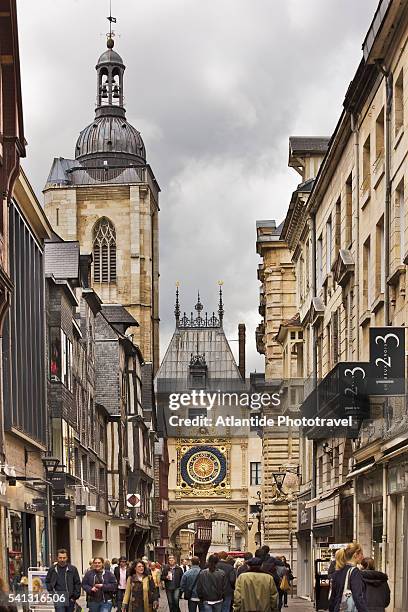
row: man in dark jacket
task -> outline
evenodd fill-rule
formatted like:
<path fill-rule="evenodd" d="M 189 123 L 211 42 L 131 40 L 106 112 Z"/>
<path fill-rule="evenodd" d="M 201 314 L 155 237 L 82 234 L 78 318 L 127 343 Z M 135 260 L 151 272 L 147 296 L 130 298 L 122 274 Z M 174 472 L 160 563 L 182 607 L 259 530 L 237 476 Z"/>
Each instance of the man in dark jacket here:
<path fill-rule="evenodd" d="M 164 584 L 164 589 L 165 587 L 170 612 L 180 612 L 179 603 L 181 579 L 183 575 L 183 571 L 179 565 L 177 565 L 175 557 L 171 554 L 168 559 L 168 563 L 163 566 L 161 576 L 161 580 Z"/>
<path fill-rule="evenodd" d="M 353 599 L 358 612 L 369 612 L 365 596 L 365 590 L 360 570 L 356 567 L 350 564 L 346 564 L 343 568 L 336 571 L 331 575 L 331 586 L 332 590 L 329 602 L 329 612 L 338 612 L 339 610 L 342 597 L 347 577 L 348 571 L 352 570 L 349 576 L 349 589 L 351 590 Z"/>
<path fill-rule="evenodd" d="M 54 603 L 55 608 L 62 612 L 71 612 L 74 608 L 76 600 L 81 596 L 81 582 L 78 571 L 76 567 L 68 563 L 68 552 L 64 549 L 57 550 L 57 563 L 49 569 L 46 578 L 46 586 L 48 591 L 53 594 L 57 594 L 60 600 Z"/>
<path fill-rule="evenodd" d="M 216 568 L 219 561 L 219 557 L 213 554 L 208 557 L 208 567 L 200 573 L 197 584 L 197 593 L 203 603 L 202 606 L 202 612 L 221 612 L 222 604 L 225 594 L 227 580 L 224 571 Z"/>
<path fill-rule="evenodd" d="M 228 557 L 228 553 L 223 551 L 218 554 L 220 561 L 218 562 L 216 567 L 224 572 L 226 576 L 226 583 L 223 603 L 222 605 L 221 612 L 230 612 L 234 591 L 236 579 L 236 574 L 234 568 L 231 564 L 226 561 Z"/>
<path fill-rule="evenodd" d="M 113 596 L 117 589 L 117 582 L 114 575 L 109 571 L 104 569 L 104 559 L 100 557 L 94 557 L 92 565 L 92 569 L 88 570 L 85 574 L 82 581 L 82 586 L 87 595 L 87 601 L 89 612 L 111 612 Z"/>
<path fill-rule="evenodd" d="M 365 588 L 365 595 L 369 612 L 384 612 L 390 603 L 390 589 L 388 585 L 388 577 L 385 573 L 375 570 L 375 564 L 373 558 L 364 558 L 361 564 L 362 569 L 361 572 L 362 578 Z"/>

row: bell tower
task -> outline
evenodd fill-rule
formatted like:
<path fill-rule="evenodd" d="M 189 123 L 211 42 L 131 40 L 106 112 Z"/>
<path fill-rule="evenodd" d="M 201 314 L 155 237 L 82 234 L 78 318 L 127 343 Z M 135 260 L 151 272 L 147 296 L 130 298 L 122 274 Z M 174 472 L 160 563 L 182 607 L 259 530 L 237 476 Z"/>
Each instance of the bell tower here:
<path fill-rule="evenodd" d="M 114 48 L 114 34 L 111 28 L 107 38 L 107 47 L 96 63 L 97 86 L 95 115 L 93 121 L 81 131 L 75 145 L 75 159 L 55 158 L 44 189 L 45 210 L 56 233 L 66 240 L 79 240 L 82 254 L 92 254 L 91 284 L 104 303 L 121 303 L 138 322 L 139 326 L 130 328 L 135 343 L 139 345 L 146 362 L 152 362 L 154 373 L 159 367 L 159 263 L 158 238 L 159 186 L 146 159 L 146 149 L 140 132 L 127 121 L 124 99 L 124 75 L 126 67 L 121 57 Z M 110 15 L 110 25 L 117 20 Z"/>
<path fill-rule="evenodd" d="M 118 53 L 113 55 L 112 50 L 114 46 L 114 39 L 110 37 L 107 41 L 107 47 L 111 52 L 109 57 L 105 58 L 109 61 L 99 61 L 96 67 L 97 73 L 97 117 L 102 107 L 109 106 L 114 106 L 123 110 L 123 117 L 124 115 L 123 79 L 125 67 Z M 100 60 L 105 57 L 101 56 Z"/>

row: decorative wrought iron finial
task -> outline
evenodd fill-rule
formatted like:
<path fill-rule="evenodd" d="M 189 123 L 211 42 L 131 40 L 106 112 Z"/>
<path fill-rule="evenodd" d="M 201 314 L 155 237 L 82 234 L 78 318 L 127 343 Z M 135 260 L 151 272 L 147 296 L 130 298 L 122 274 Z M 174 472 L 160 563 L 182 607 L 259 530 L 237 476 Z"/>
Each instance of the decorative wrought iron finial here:
<path fill-rule="evenodd" d="M 203 306 L 200 299 L 200 294 L 198 290 L 198 295 L 197 304 L 195 306 L 195 310 L 199 313 L 199 317 L 201 314 L 202 309 L 203 311 Z"/>
<path fill-rule="evenodd" d="M 110 0 L 110 13 L 108 17 L 107 18 L 109 22 L 109 32 L 107 35 L 107 48 L 112 49 L 114 45 L 114 38 L 115 34 L 112 30 L 112 23 L 116 23 L 117 19 L 115 19 L 117 18 L 112 16 L 112 1 Z"/>
<path fill-rule="evenodd" d="M 223 296 L 222 289 L 223 281 L 218 281 L 219 287 L 219 302 L 218 315 L 221 326 L 222 325 L 224 312 L 223 301 Z"/>
<path fill-rule="evenodd" d="M 175 308 L 174 312 L 176 320 L 176 324 L 179 325 L 180 317 L 180 313 L 179 294 L 179 281 L 177 281 L 176 284 L 176 299 Z"/>

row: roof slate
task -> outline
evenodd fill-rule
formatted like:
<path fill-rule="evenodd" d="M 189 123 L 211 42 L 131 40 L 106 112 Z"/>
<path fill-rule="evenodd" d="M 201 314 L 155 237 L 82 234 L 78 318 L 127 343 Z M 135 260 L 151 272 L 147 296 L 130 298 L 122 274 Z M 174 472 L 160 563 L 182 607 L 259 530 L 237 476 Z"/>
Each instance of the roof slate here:
<path fill-rule="evenodd" d="M 139 326 L 138 322 L 134 318 L 122 305 L 118 304 L 102 304 L 102 312 L 105 317 L 110 324 L 125 324 L 133 326 Z"/>
<path fill-rule="evenodd" d="M 289 139 L 289 144 L 290 154 L 294 155 L 298 155 L 302 153 L 326 153 L 330 139 L 330 137 L 323 137 L 291 136 Z"/>
<path fill-rule="evenodd" d="M 45 274 L 52 274 L 55 279 L 79 279 L 79 269 L 80 253 L 79 242 L 75 241 L 65 242 L 58 241 L 54 242 L 45 241 Z"/>

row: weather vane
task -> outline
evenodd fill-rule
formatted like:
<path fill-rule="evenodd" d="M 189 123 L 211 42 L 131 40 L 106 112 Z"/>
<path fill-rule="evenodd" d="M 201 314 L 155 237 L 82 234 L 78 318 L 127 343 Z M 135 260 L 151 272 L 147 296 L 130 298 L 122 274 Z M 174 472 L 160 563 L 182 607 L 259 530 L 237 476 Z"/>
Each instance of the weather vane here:
<path fill-rule="evenodd" d="M 117 18 L 112 16 L 112 0 L 110 0 L 110 14 L 107 18 L 110 24 L 110 30 L 108 35 L 107 36 L 112 40 L 115 35 L 115 34 L 112 30 L 112 23 L 116 23 L 117 19 L 115 19 Z"/>

